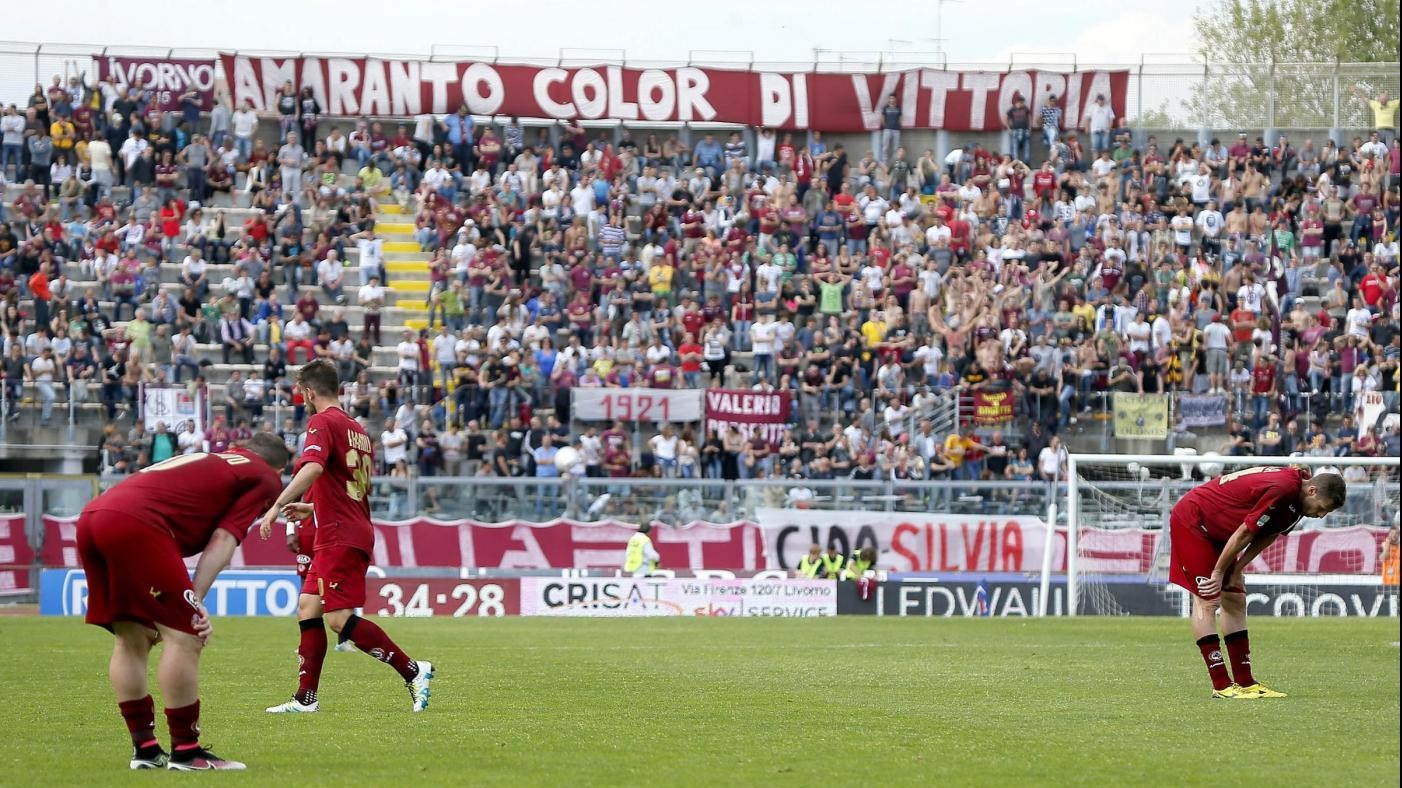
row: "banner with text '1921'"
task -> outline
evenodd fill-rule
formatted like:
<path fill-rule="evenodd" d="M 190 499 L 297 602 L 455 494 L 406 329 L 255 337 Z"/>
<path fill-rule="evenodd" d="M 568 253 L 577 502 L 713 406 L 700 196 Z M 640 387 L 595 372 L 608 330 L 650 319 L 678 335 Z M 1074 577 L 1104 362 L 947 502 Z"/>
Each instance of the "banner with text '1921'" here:
<path fill-rule="evenodd" d="M 571 389 L 571 416 L 579 421 L 609 421 L 671 423 L 695 422 L 701 419 L 701 389 L 611 388 L 586 388 L 576 387 Z"/>
<path fill-rule="evenodd" d="M 901 128 L 961 131 L 999 131 L 1016 94 L 1027 98 L 1033 119 L 1052 95 L 1064 112 L 1063 128 L 1077 128 L 1098 96 L 1103 95 L 1117 118 L 1125 115 L 1129 71 L 1088 71 L 1073 73 L 1031 70 L 1002 73 L 915 69 L 876 74 L 850 74 L 685 67 L 642 69 L 613 65 L 571 68 L 477 62 L 433 62 L 376 58 L 308 57 L 281 58 L 223 54 L 221 58 L 234 103 L 272 112 L 279 88 L 287 81 L 299 89 L 309 86 L 326 114 L 333 116 L 447 114 L 465 105 L 471 114 L 553 119 L 723 123 L 840 132 L 872 131 L 880 128 L 888 96 L 896 96 Z"/>

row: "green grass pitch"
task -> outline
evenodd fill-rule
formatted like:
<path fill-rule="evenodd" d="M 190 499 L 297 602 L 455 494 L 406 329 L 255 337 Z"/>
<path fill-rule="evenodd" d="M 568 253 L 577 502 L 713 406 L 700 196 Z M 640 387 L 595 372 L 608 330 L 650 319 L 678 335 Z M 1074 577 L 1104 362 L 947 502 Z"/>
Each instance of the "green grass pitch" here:
<path fill-rule="evenodd" d="M 441 664 L 429 711 L 411 715 L 407 693 L 390 669 L 361 654 L 328 653 L 320 714 L 272 718 L 262 708 L 286 699 L 294 687 L 296 625 L 292 620 L 217 619 L 214 641 L 204 655 L 202 685 L 204 738 L 220 755 L 247 761 L 249 772 L 212 778 L 222 785 L 925 785 L 1399 785 L 1399 629 L 1397 620 L 1256 620 L 1251 627 L 1257 675 L 1292 696 L 1278 701 L 1211 701 L 1204 671 L 1184 620 L 1108 618 L 1034 621 L 1003 619 L 882 619 L 854 617 L 826 620 L 597 619 L 391 620 L 381 623 L 411 653 Z M 158 784 L 190 777 L 127 772 L 128 742 L 105 677 L 111 638 L 77 619 L 0 618 L 4 651 L 0 785 Z M 158 733 L 168 738 L 158 710 Z"/>

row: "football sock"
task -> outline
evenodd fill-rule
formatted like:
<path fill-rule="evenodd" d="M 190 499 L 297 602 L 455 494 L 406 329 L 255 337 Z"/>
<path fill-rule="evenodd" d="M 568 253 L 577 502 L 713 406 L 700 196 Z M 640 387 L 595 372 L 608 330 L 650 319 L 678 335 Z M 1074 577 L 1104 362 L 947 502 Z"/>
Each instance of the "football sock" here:
<path fill-rule="evenodd" d="M 303 705 L 309 705 L 317 700 L 320 676 L 327 650 L 327 638 L 322 617 L 299 621 L 300 637 L 298 650 L 299 664 L 298 680 L 299 686 L 294 698 Z"/>
<path fill-rule="evenodd" d="M 354 643 L 357 648 L 375 658 L 390 665 L 407 681 L 411 681 L 418 673 L 417 663 L 406 655 L 379 626 L 356 615 L 351 615 L 342 630 L 342 634 Z"/>
<path fill-rule="evenodd" d="M 1216 634 L 1200 638 L 1197 643 L 1207 667 L 1213 686 L 1215 690 L 1223 690 L 1230 686 L 1232 682 L 1223 659 L 1220 640 Z"/>
<path fill-rule="evenodd" d="M 1231 665 L 1231 672 L 1236 682 L 1243 687 L 1252 685 L 1256 683 L 1252 674 L 1248 634 L 1245 629 L 1240 631 L 1227 634 L 1224 639 Z"/>
<path fill-rule="evenodd" d="M 165 713 L 171 737 L 172 750 L 188 749 L 198 747 L 199 733 L 198 721 L 199 717 L 200 702 L 197 701 L 187 706 L 176 708 L 166 708 Z"/>
<path fill-rule="evenodd" d="M 343 628 L 342 632 L 338 633 L 338 637 L 337 644 L 339 645 L 348 642 L 349 639 L 345 632 Z"/>
<path fill-rule="evenodd" d="M 137 700 L 119 702 L 119 709 L 129 731 L 134 748 L 141 748 L 158 742 L 154 731 L 155 723 L 153 698 L 149 695 Z"/>

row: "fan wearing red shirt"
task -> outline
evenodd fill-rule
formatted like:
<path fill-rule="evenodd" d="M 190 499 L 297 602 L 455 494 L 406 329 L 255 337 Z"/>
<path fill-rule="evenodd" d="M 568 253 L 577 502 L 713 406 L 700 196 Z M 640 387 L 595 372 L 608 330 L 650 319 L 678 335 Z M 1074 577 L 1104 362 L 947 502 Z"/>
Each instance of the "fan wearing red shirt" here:
<path fill-rule="evenodd" d="M 364 652 L 394 668 L 405 681 L 415 713 L 427 708 L 433 671 L 431 663 L 412 659 L 378 625 L 355 614 L 355 609 L 365 605 L 365 578 L 374 544 L 368 497 L 374 462 L 373 445 L 361 425 L 339 408 L 339 381 L 334 363 L 318 358 L 300 368 L 295 385 L 314 415 L 308 420 L 306 441 L 291 482 L 263 516 L 260 531 L 266 539 L 279 515 L 288 520 L 289 547 L 298 530 L 295 523 L 311 518 L 315 525 L 313 559 L 305 577 L 298 606 L 299 628 L 299 688 L 291 700 L 267 709 L 268 713 L 304 713 L 317 711 L 320 674 L 328 647 L 324 623 Z"/>
<path fill-rule="evenodd" d="M 696 340 L 697 332 L 688 331 L 684 340 L 678 348 L 678 355 L 680 362 L 680 369 L 687 388 L 697 388 L 699 383 L 699 376 L 701 371 L 704 354 L 702 346 Z"/>
<path fill-rule="evenodd" d="M 277 495 L 280 471 L 289 455 L 281 440 L 267 433 L 254 436 L 245 447 L 216 454 L 179 455 L 134 474 L 87 504 L 77 522 L 77 548 L 88 586 L 86 622 L 110 630 L 116 639 L 108 674 L 134 747 L 129 769 L 242 770 L 244 764 L 219 758 L 199 745 L 199 657 L 213 630 L 202 601 L 259 515 Z M 156 641 L 165 643 L 158 671 L 172 747 L 169 757 L 156 739 L 153 701 L 147 683 L 149 653 Z M 183 558 L 200 555 L 192 582 Z"/>
<path fill-rule="evenodd" d="M 1380 265 L 1374 264 L 1371 271 L 1360 280 L 1359 289 L 1365 303 L 1370 307 L 1376 310 L 1382 307 L 1384 293 L 1391 290 L 1391 284 Z"/>
<path fill-rule="evenodd" d="M 1302 517 L 1321 518 L 1345 504 L 1346 488 L 1342 477 L 1331 472 L 1315 475 L 1296 467 L 1251 466 L 1196 486 L 1173 507 L 1170 519 L 1170 582 L 1193 594 L 1192 631 L 1211 678 L 1214 698 L 1247 699 L 1284 697 L 1257 682 L 1253 677 L 1247 631 L 1244 573 L 1248 565 L 1281 535 L 1293 529 Z M 1232 668 L 1230 677 L 1220 651 L 1224 641 Z M 1225 636 L 1219 640 L 1216 623 L 1219 607 Z"/>
<path fill-rule="evenodd" d="M 1047 161 L 1033 176 L 1033 192 L 1044 203 L 1050 203 L 1056 188 L 1057 181 L 1056 174 L 1051 163 Z"/>

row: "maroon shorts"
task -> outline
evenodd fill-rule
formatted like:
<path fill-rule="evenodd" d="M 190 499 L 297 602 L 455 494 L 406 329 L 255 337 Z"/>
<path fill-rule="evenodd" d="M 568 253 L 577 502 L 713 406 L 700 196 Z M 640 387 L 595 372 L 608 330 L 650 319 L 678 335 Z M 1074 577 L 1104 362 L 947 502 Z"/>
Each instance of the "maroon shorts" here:
<path fill-rule="evenodd" d="M 175 542 L 170 536 L 124 512 L 97 511 L 84 513 L 77 522 L 77 546 L 81 563 L 85 571 L 88 592 L 86 622 L 112 630 L 114 622 L 127 621 L 152 629 L 158 625 L 195 635 L 194 623 L 198 617 L 198 604 L 185 563 Z"/>
<path fill-rule="evenodd" d="M 1198 581 L 1210 578 L 1224 546 L 1210 539 L 1201 528 L 1202 517 L 1195 504 L 1181 502 L 1172 509 L 1170 520 L 1170 582 L 1199 597 Z M 1223 592 L 1244 593 L 1245 589 L 1241 586 L 1224 586 Z M 1204 599 L 1217 599 L 1213 596 Z"/>
<path fill-rule="evenodd" d="M 344 545 L 332 545 L 316 549 L 303 582 L 302 593 L 321 596 L 324 610 L 331 611 L 363 607 L 366 599 L 366 574 L 371 560 L 366 553 L 356 548 Z"/>
<path fill-rule="evenodd" d="M 299 549 L 295 556 L 296 564 L 296 571 L 299 577 L 305 579 L 311 563 L 314 550 L 314 542 L 316 534 L 316 529 L 311 519 L 299 522 L 296 532 L 298 539 Z"/>

